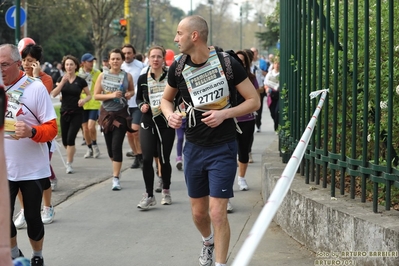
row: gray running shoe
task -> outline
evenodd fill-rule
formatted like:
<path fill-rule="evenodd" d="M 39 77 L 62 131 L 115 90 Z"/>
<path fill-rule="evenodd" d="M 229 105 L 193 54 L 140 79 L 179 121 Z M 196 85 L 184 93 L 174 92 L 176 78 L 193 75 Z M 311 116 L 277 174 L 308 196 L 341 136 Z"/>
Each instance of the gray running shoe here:
<path fill-rule="evenodd" d="M 115 177 L 113 177 L 112 184 L 112 190 L 114 191 L 121 190 L 121 188 L 119 178 Z"/>
<path fill-rule="evenodd" d="M 163 186 L 163 182 L 162 177 L 159 177 L 158 180 L 157 187 L 155 188 L 155 192 L 159 193 L 162 192 Z"/>
<path fill-rule="evenodd" d="M 213 261 L 213 256 L 214 244 L 209 245 L 205 245 L 205 243 L 204 242 L 202 248 L 201 253 L 199 259 L 199 265 L 202 266 L 211 266 Z"/>
<path fill-rule="evenodd" d="M 227 204 L 227 211 L 228 213 L 232 213 L 233 211 L 233 207 L 230 201 L 230 199 Z"/>
<path fill-rule="evenodd" d="M 88 148 L 87 151 L 84 156 L 85 160 L 87 158 L 92 158 L 93 157 L 93 153 L 92 149 Z"/>
<path fill-rule="evenodd" d="M 93 157 L 95 158 L 99 158 L 101 154 L 99 149 L 98 146 L 99 145 L 94 145 L 92 146 L 93 150 Z"/>
<path fill-rule="evenodd" d="M 150 197 L 149 198 L 147 193 L 144 193 L 142 198 L 137 206 L 139 208 L 144 210 L 148 210 L 150 206 L 154 206 L 156 205 L 156 201 L 155 196 Z"/>
<path fill-rule="evenodd" d="M 67 163 L 66 168 L 66 173 L 68 174 L 72 174 L 73 172 L 72 164 L 71 163 Z"/>
<path fill-rule="evenodd" d="M 162 192 L 162 197 L 161 204 L 164 205 L 171 205 L 172 203 L 170 192 L 169 190 L 165 191 L 164 189 Z"/>

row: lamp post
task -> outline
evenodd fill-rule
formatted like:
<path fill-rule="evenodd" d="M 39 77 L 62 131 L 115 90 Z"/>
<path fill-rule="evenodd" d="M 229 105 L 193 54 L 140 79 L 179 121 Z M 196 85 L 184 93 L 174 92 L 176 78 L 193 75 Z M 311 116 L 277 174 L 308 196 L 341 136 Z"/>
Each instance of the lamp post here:
<path fill-rule="evenodd" d="M 234 5 L 240 6 L 240 50 L 242 50 L 242 4 L 234 3 Z"/>
<path fill-rule="evenodd" d="M 210 40 L 210 45 L 212 45 L 213 44 L 212 37 L 213 36 L 212 29 L 213 28 L 212 23 L 212 7 L 214 2 L 212 1 L 214 0 L 208 0 L 209 7 L 210 13 L 210 37 L 209 42 Z"/>
<path fill-rule="evenodd" d="M 147 33 L 146 37 L 147 48 L 150 47 L 150 2 L 151 1 L 147 0 L 147 17 L 146 15 L 147 23 Z"/>
<path fill-rule="evenodd" d="M 124 17 L 126 20 L 126 36 L 124 38 L 124 44 L 126 44 L 130 43 L 130 9 L 129 0 L 125 0 L 124 5 Z"/>
<path fill-rule="evenodd" d="M 19 44 L 18 43 L 20 39 L 20 0 L 16 0 L 15 2 L 16 7 L 15 12 L 15 44 Z"/>

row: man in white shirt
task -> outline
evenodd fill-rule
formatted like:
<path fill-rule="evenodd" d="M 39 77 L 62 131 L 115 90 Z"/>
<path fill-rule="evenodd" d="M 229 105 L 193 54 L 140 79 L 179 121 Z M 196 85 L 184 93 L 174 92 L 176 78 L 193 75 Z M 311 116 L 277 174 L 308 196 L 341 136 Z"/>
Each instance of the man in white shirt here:
<path fill-rule="evenodd" d="M 10 214 L 12 215 L 18 191 L 21 191 L 24 201 L 24 214 L 26 218 L 28 235 L 32 250 L 31 265 L 40 266 L 44 265 L 42 253 L 44 237 L 44 228 L 41 216 L 41 204 L 43 191 L 50 187 L 49 177 L 51 174 L 47 143 L 55 138 L 57 134 L 56 114 L 47 90 L 41 81 L 29 77 L 20 70 L 21 63 L 21 57 L 17 47 L 11 44 L 2 44 L 0 48 L 0 66 L 8 99 L 4 132 L 5 130 L 4 144 L 11 209 Z M 15 225 L 11 222 L 11 257 L 16 258 L 22 256 L 17 244 L 17 231 Z"/>
<path fill-rule="evenodd" d="M 132 163 L 131 168 L 137 168 L 142 167 L 142 153 L 139 138 L 139 131 L 141 116 L 142 114 L 138 107 L 136 103 L 136 94 L 128 101 L 129 105 L 129 111 L 132 117 L 132 129 L 136 132 L 132 133 L 127 132 L 127 136 L 129 144 L 135 157 L 133 164 Z M 130 44 L 126 44 L 122 47 L 122 51 L 125 56 L 125 60 L 121 68 L 128 73 L 132 75 L 135 88 L 137 92 L 137 82 L 141 72 L 145 65 L 140 61 L 135 59 L 136 51 L 134 47 Z M 133 155 L 128 152 L 128 156 Z"/>

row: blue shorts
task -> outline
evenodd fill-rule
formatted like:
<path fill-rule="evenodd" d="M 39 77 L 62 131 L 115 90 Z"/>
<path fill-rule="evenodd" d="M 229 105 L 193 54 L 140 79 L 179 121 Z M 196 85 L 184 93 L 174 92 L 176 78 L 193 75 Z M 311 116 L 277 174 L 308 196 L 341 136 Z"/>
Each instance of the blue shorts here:
<path fill-rule="evenodd" d="M 199 146 L 187 141 L 184 147 L 183 153 L 184 157 L 184 173 L 189 197 L 194 198 L 198 198 L 208 196 L 219 198 L 229 198 L 234 197 L 233 188 L 237 167 L 237 145 L 236 140 L 231 141 L 231 142 L 211 147 L 207 147 Z"/>
<path fill-rule="evenodd" d="M 132 118 L 132 124 L 136 124 L 139 125 L 141 121 L 142 113 L 138 107 L 129 107 L 129 111 Z"/>
<path fill-rule="evenodd" d="M 89 121 L 90 120 L 92 120 L 97 121 L 99 116 L 99 110 L 84 110 L 83 115 L 83 119 L 82 123 L 85 123 Z"/>

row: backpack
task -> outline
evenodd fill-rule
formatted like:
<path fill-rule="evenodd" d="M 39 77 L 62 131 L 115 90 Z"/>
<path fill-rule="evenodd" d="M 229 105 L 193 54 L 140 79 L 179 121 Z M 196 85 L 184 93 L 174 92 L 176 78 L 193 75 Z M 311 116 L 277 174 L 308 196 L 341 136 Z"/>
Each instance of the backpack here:
<path fill-rule="evenodd" d="M 223 69 L 229 86 L 230 92 L 231 105 L 236 107 L 237 103 L 237 91 L 233 82 L 234 80 L 234 76 L 230 56 L 234 58 L 239 62 L 242 64 L 242 62 L 237 55 L 233 50 L 229 50 L 227 51 L 221 52 L 217 52 L 220 61 Z M 180 77 L 181 77 L 185 64 L 188 55 L 187 54 L 183 54 L 176 57 L 177 64 L 176 62 L 175 76 Z"/>

